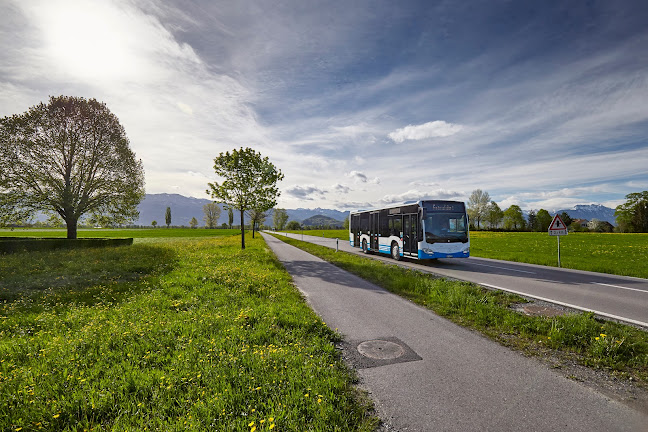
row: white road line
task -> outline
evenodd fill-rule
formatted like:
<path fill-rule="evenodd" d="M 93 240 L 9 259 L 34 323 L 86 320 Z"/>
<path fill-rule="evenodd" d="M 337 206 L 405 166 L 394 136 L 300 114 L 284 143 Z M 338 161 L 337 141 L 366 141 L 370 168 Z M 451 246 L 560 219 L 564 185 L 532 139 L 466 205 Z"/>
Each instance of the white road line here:
<path fill-rule="evenodd" d="M 528 293 L 518 291 L 489 284 L 484 283 L 480 283 L 480 285 L 487 287 L 517 294 L 522 296 L 529 297 L 540 300 L 587 312 L 592 312 L 598 315 L 617 320 L 638 325 L 644 327 L 648 327 L 648 323 L 616 315 L 611 314 L 593 309 L 583 307 L 551 299 L 533 295 Z"/>
<path fill-rule="evenodd" d="M 479 266 L 489 267 L 492 268 L 501 269 L 509 271 L 524 273 L 531 274 L 537 274 L 534 272 L 526 271 L 515 269 L 503 267 L 489 265 L 476 263 L 475 262 L 471 262 L 471 264 Z"/>
<path fill-rule="evenodd" d="M 644 290 L 635 288 L 626 287 L 615 285 L 607 284 L 603 283 L 591 282 L 594 284 L 605 286 L 628 290 L 642 292 L 648 294 L 648 290 Z"/>

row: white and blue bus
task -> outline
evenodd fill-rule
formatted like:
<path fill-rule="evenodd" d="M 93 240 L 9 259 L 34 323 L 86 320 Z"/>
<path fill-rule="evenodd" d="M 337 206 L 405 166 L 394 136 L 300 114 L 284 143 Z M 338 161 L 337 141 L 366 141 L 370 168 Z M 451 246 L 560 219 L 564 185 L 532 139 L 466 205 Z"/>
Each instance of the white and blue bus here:
<path fill-rule="evenodd" d="M 389 254 L 396 260 L 406 257 L 417 259 L 427 259 L 469 257 L 469 241 L 468 220 L 464 203 L 455 201 L 425 200 L 409 204 L 396 205 L 374 210 L 349 212 L 349 237 L 351 246 L 361 248 L 365 253 L 374 252 Z"/>

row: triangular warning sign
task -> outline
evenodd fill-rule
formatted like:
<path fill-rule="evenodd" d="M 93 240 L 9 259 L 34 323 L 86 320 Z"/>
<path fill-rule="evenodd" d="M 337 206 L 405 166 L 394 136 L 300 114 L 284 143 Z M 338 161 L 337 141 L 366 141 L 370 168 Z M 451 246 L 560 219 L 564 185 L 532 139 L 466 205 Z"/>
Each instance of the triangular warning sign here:
<path fill-rule="evenodd" d="M 566 226 L 562 220 L 559 215 L 555 215 L 551 224 L 550 225 L 548 230 L 550 234 L 557 235 L 566 235 L 567 233 L 567 228 Z"/>

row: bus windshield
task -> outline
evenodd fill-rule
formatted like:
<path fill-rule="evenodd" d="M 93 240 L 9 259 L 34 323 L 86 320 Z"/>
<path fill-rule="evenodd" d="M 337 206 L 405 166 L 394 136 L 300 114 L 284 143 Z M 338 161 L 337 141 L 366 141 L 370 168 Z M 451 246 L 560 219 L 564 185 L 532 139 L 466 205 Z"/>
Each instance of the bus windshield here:
<path fill-rule="evenodd" d="M 445 242 L 464 242 L 468 241 L 467 228 L 465 216 L 463 213 L 450 213 L 442 212 L 436 213 L 428 212 L 427 216 L 424 220 L 425 234 L 426 243 Z"/>

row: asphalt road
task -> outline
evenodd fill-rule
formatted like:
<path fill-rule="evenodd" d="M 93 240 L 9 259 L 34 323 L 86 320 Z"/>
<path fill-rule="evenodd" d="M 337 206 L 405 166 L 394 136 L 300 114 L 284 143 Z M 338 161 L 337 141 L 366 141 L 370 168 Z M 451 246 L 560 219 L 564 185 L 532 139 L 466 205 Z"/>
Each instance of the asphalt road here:
<path fill-rule="evenodd" d="M 291 274 L 295 283 L 313 308 L 329 327 L 338 329 L 345 338 L 345 356 L 357 367 L 363 388 L 368 391 L 375 402 L 378 413 L 391 431 L 648 431 L 648 416 L 602 395 L 578 382 L 566 379 L 535 360 L 523 356 L 487 339 L 479 334 L 456 325 L 418 306 L 264 233 L 266 241 Z"/>
<path fill-rule="evenodd" d="M 441 259 L 430 262 L 411 260 L 405 260 L 398 263 L 420 270 L 475 283 L 491 288 L 512 292 L 581 310 L 592 311 L 601 316 L 615 319 L 648 328 L 648 279 L 643 279 L 598 273 L 471 257 L 467 259 Z M 305 235 L 303 240 L 334 248 L 337 240 Z M 338 243 L 341 250 L 361 254 L 360 249 L 351 247 L 347 239 L 340 239 Z M 397 262 L 385 255 L 377 254 L 372 257 L 393 263 Z M 293 238 L 302 239 L 302 234 L 289 234 Z"/>

